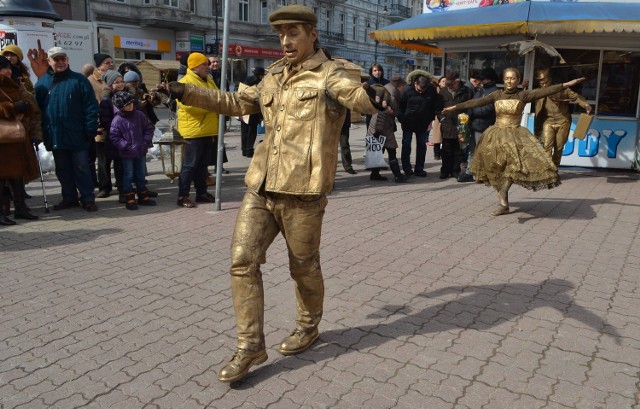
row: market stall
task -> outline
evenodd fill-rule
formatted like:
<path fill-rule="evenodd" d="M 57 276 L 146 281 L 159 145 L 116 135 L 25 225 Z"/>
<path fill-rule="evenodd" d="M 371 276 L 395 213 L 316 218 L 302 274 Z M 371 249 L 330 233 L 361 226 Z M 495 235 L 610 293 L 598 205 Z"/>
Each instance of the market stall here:
<path fill-rule="evenodd" d="M 509 4 L 503 4 L 434 13 L 426 13 L 375 31 L 372 35 L 376 40 L 402 48 L 430 54 L 431 70 L 437 75 L 457 70 L 464 78 L 470 71 L 490 67 L 499 72 L 508 66 L 517 66 L 523 73 L 523 77 L 535 87 L 534 74 L 539 69 L 550 68 L 556 84 L 582 75 L 588 79 L 575 90 L 584 96 L 594 109 L 595 116 L 585 140 L 575 140 L 571 135 L 563 152 L 562 165 L 607 168 L 640 168 L 639 144 L 640 44 L 640 3 L 527 1 Z M 506 44 L 533 39 L 554 47 L 566 62 L 562 63 L 538 48 L 524 55 L 507 51 Z M 533 115 L 529 108 L 522 122 L 533 131 Z M 574 110 L 574 127 L 581 109 L 576 106 Z"/>

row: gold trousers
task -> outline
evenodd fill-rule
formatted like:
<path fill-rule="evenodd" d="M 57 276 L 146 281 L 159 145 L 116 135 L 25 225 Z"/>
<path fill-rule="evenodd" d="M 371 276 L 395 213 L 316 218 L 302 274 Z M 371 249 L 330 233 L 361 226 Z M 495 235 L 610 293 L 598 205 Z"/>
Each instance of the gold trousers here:
<path fill-rule="evenodd" d="M 571 122 L 564 120 L 557 122 L 552 122 L 550 119 L 544 122 L 542 127 L 541 140 L 545 150 L 550 156 L 556 167 L 560 165 L 563 150 L 568 138 Z"/>
<path fill-rule="evenodd" d="M 296 307 L 297 311 L 296 322 L 297 328 L 306 331 L 319 325 L 323 311 L 324 286 L 320 263 L 319 251 L 322 221 L 327 200 L 325 195 L 302 196 L 247 190 L 237 216 L 231 247 L 231 285 L 234 309 L 236 315 L 237 347 L 254 351 L 265 349 L 264 330 L 264 296 L 261 266 L 266 260 L 266 251 L 279 232 L 284 236 L 288 250 L 290 273 L 295 282 Z"/>

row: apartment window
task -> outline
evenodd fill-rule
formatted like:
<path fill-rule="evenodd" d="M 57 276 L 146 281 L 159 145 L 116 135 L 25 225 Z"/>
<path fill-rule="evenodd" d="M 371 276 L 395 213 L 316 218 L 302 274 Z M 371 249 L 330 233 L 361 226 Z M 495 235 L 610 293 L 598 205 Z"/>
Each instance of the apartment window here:
<path fill-rule="evenodd" d="M 219 17 L 223 17 L 224 15 L 224 5 L 223 0 L 212 0 L 212 11 L 211 9 L 212 14 L 210 14 L 214 17 L 218 16 Z"/>
<path fill-rule="evenodd" d="M 189 6 L 190 10 L 192 14 L 196 14 L 196 7 L 197 1 L 195 0 L 188 0 L 190 1 Z"/>
<path fill-rule="evenodd" d="M 286 6 L 287 4 L 286 0 L 277 0 L 277 4 L 278 8 L 280 6 Z"/>
<path fill-rule="evenodd" d="M 144 0 L 144 4 L 147 5 L 151 4 L 151 0 Z"/>
<path fill-rule="evenodd" d="M 339 33 L 344 35 L 345 33 L 345 18 L 346 20 L 345 14 L 340 14 L 340 22 Z"/>
<path fill-rule="evenodd" d="M 124 3 L 127 1 L 125 0 L 113 0 L 116 2 Z"/>
<path fill-rule="evenodd" d="M 171 7 L 178 8 L 178 0 L 163 0 L 163 5 L 166 6 Z"/>
<path fill-rule="evenodd" d="M 260 20 L 261 24 L 267 24 L 268 18 L 268 8 L 267 3 L 266 1 L 262 1 L 261 4 L 261 9 Z"/>
<path fill-rule="evenodd" d="M 330 10 L 326 10 L 326 11 L 325 30 L 329 32 L 331 30 L 332 13 Z"/>
<path fill-rule="evenodd" d="M 239 0 L 239 3 L 238 16 L 239 21 L 243 21 L 248 22 L 249 20 L 249 0 Z"/>
<path fill-rule="evenodd" d="M 352 26 L 352 40 L 357 40 L 357 17 L 353 17 Z"/>

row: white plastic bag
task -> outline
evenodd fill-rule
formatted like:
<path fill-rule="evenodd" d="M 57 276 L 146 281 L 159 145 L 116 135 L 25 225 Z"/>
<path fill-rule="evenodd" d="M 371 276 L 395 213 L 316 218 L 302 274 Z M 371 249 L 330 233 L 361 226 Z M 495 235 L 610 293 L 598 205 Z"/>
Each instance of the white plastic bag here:
<path fill-rule="evenodd" d="M 385 160 L 383 154 L 383 149 L 386 138 L 385 136 L 376 137 L 368 134 L 365 138 L 365 169 L 388 169 L 388 165 Z"/>
<path fill-rule="evenodd" d="M 43 173 L 51 172 L 55 170 L 55 162 L 53 157 L 53 153 L 46 150 L 43 143 L 40 143 L 38 146 L 37 153 L 39 158 L 39 162 L 41 169 Z"/>

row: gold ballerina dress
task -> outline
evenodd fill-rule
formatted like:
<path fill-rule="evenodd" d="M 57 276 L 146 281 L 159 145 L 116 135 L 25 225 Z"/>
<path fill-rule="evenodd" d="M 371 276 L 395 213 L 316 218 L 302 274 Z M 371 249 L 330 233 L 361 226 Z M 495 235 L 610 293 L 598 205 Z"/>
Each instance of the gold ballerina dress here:
<path fill-rule="evenodd" d="M 547 88 L 528 91 L 518 91 L 510 93 L 502 90 L 496 91 L 486 97 L 472 100 L 456 105 L 458 110 L 495 103 L 496 123 L 485 130 L 475 149 L 471 170 L 474 174 L 477 182 L 500 188 L 506 181 L 510 181 L 527 189 L 535 191 L 545 188 L 553 188 L 560 184 L 557 169 L 551 158 L 544 150 L 541 144 L 531 133 L 527 128 L 520 126 L 521 117 L 526 103 L 542 96 L 542 91 Z"/>

